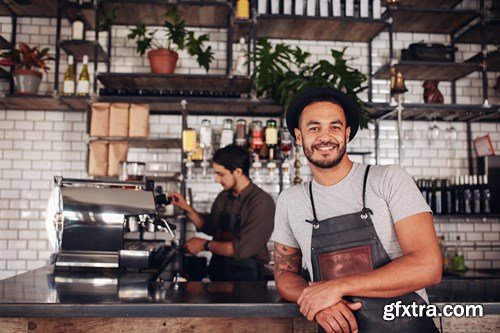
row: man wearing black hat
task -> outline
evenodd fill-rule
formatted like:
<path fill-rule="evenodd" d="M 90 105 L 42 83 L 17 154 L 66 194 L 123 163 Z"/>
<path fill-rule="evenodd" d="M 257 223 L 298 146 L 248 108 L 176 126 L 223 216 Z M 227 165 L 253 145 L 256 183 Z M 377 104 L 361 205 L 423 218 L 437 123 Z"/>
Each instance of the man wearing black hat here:
<path fill-rule="evenodd" d="M 359 125 L 359 110 L 347 95 L 333 88 L 312 88 L 298 95 L 292 102 L 287 112 L 287 127 L 302 148 L 312 170 L 313 180 L 286 190 L 279 196 L 275 218 L 275 227 L 272 238 L 275 242 L 275 273 L 276 285 L 283 298 L 299 303 L 301 312 L 309 320 L 316 320 L 327 332 L 439 332 L 430 317 L 407 317 L 386 321 L 384 314 L 394 303 L 425 306 L 428 302 L 425 287 L 439 283 L 441 278 L 441 257 L 430 209 L 410 176 L 400 166 L 370 166 L 352 162 L 346 152 L 346 146 L 356 135 Z M 313 282 L 309 284 L 300 274 L 302 260 Z"/>

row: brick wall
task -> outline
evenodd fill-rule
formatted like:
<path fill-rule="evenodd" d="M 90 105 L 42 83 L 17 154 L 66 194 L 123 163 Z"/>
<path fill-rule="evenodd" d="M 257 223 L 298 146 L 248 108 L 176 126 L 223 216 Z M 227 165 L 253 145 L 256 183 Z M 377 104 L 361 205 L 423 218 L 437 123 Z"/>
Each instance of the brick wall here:
<path fill-rule="evenodd" d="M 79 178 L 87 177 L 85 164 L 86 152 L 85 114 L 80 112 L 30 111 L 1 110 L 0 115 L 0 254 L 0 279 L 45 265 L 51 252 L 45 233 L 45 211 L 54 175 Z M 468 173 L 465 124 L 437 122 L 441 130 L 439 139 L 429 144 L 427 139 L 428 121 L 404 122 L 405 137 L 403 165 L 409 173 L 416 177 L 446 177 Z M 498 232 L 499 220 L 436 220 L 437 231 L 446 235 L 448 240 L 454 240 L 458 233 L 472 245 L 486 245 L 499 246 Z M 148 60 L 135 55 L 134 44 L 126 39 L 128 30 L 123 27 L 113 27 L 112 72 L 149 72 Z M 368 45 L 363 43 L 301 41 L 299 46 L 312 53 L 311 61 L 328 58 L 330 48 L 339 49 L 347 45 L 347 54 L 353 58 L 350 63 L 364 73 L 368 73 Z M 53 53 L 55 42 L 55 19 L 23 18 L 18 21 L 18 40 L 42 46 L 50 46 Z M 142 149 L 130 149 L 129 159 L 146 161 L 151 172 L 162 171 L 173 172 L 179 170 L 180 153 L 174 150 Z M 395 121 L 382 121 L 380 129 L 380 150 L 379 163 L 384 164 L 397 163 L 397 129 Z M 481 90 L 481 78 L 478 72 L 457 81 L 457 103 L 482 103 Z M 193 190 L 197 207 L 201 210 L 208 209 L 210 202 L 221 188 L 210 179 L 201 179 L 197 169 L 194 181 L 187 183 Z M 216 59 L 208 73 L 221 75 L 225 69 L 226 31 L 214 29 L 194 29 L 209 34 Z M 153 115 L 151 119 L 151 137 L 178 137 L 181 130 L 180 116 Z M 480 268 L 500 267 L 498 248 L 481 248 L 469 251 L 467 265 Z M 420 41 L 450 42 L 448 36 L 407 33 L 397 33 L 395 37 L 396 55 L 411 42 Z M 369 128 L 361 131 L 350 145 L 350 151 L 375 151 L 374 127 L 371 123 Z M 381 33 L 373 43 L 373 64 L 375 70 L 388 61 L 388 33 Z M 493 141 L 496 151 L 500 151 L 500 124 L 472 124 L 473 137 L 489 133 Z M 406 102 L 421 103 L 423 91 L 420 81 L 407 81 L 408 92 L 405 96 Z M 374 83 L 374 102 L 388 102 L 388 82 L 377 79 Z M 177 73 L 204 73 L 193 60 L 182 54 Z M 457 60 L 467 59 L 479 50 L 478 45 L 458 45 Z M 9 17 L 0 17 L 0 34 L 10 41 L 11 22 Z M 53 70 L 43 80 L 41 92 L 52 93 L 54 76 Z M 445 132 L 452 124 L 458 131 L 458 139 L 453 142 L 446 141 Z M 447 103 L 451 102 L 451 84 L 444 82 L 439 85 Z M 221 131 L 223 117 L 210 117 L 214 124 L 214 131 Z M 198 127 L 204 117 L 191 116 L 188 120 L 191 127 Z M 260 184 L 276 196 L 279 188 L 272 184 Z M 302 178 L 308 179 L 309 171 L 303 158 Z M 499 104 L 499 99 L 490 88 L 490 103 Z M 70 30 L 68 24 L 64 21 L 62 35 L 69 36 Z M 489 73 L 490 86 L 494 85 L 498 73 Z M 375 163 L 375 157 L 373 153 L 364 160 L 368 163 Z M 60 69 L 64 72 L 67 60 L 63 55 Z M 0 82 L 0 89 L 6 90 L 6 82 Z M 99 71 L 105 71 L 105 64 L 99 64 Z M 106 39 L 104 34 L 100 39 L 103 46 Z M 356 160 L 361 161 L 360 156 L 353 156 Z M 292 44 L 298 42 L 286 40 Z"/>

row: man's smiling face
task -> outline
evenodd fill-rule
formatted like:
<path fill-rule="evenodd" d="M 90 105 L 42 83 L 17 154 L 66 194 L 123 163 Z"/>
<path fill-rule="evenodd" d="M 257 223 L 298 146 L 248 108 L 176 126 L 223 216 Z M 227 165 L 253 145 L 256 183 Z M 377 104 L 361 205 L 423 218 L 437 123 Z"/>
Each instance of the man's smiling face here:
<path fill-rule="evenodd" d="M 296 138 L 298 143 L 303 146 L 304 153 L 310 163 L 319 168 L 325 169 L 334 167 L 338 165 L 344 156 L 346 151 L 346 145 L 350 136 L 350 129 L 347 125 L 345 114 L 341 106 L 329 101 L 319 101 L 307 105 L 302 111 L 299 120 L 299 128 L 294 129 Z"/>

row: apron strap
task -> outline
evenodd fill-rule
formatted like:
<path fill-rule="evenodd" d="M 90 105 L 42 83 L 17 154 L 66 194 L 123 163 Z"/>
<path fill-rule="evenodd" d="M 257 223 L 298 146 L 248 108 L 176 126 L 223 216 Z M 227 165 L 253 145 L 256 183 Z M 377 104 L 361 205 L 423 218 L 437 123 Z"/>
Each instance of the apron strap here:
<path fill-rule="evenodd" d="M 316 213 L 314 201 L 312 189 L 312 181 L 313 183 L 312 179 L 309 184 L 309 190 L 310 198 L 312 209 L 314 219 L 313 221 L 305 220 L 310 223 L 316 222 L 318 221 Z"/>
<path fill-rule="evenodd" d="M 363 183 L 363 194 L 362 199 L 363 203 L 363 207 L 362 211 L 366 214 L 367 213 L 373 214 L 372 210 L 366 207 L 366 199 L 365 201 L 366 189 L 367 179 L 368 175 L 371 165 L 367 165 L 367 169 L 366 167 Z"/>

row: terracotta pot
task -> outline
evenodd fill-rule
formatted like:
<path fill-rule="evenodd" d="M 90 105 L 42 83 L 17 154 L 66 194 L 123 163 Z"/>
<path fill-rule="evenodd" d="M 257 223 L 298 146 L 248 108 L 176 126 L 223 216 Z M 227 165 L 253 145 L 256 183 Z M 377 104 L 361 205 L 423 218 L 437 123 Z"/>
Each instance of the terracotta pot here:
<path fill-rule="evenodd" d="M 42 77 L 42 73 L 35 70 L 21 69 L 17 69 L 13 71 L 13 75 L 15 84 L 15 94 L 37 94 L 40 84 Z"/>
<path fill-rule="evenodd" d="M 155 50 L 149 50 L 148 55 L 152 72 L 153 73 L 171 74 L 175 72 L 176 63 L 178 59 L 178 52 L 172 51 L 165 49 L 159 49 Z"/>

